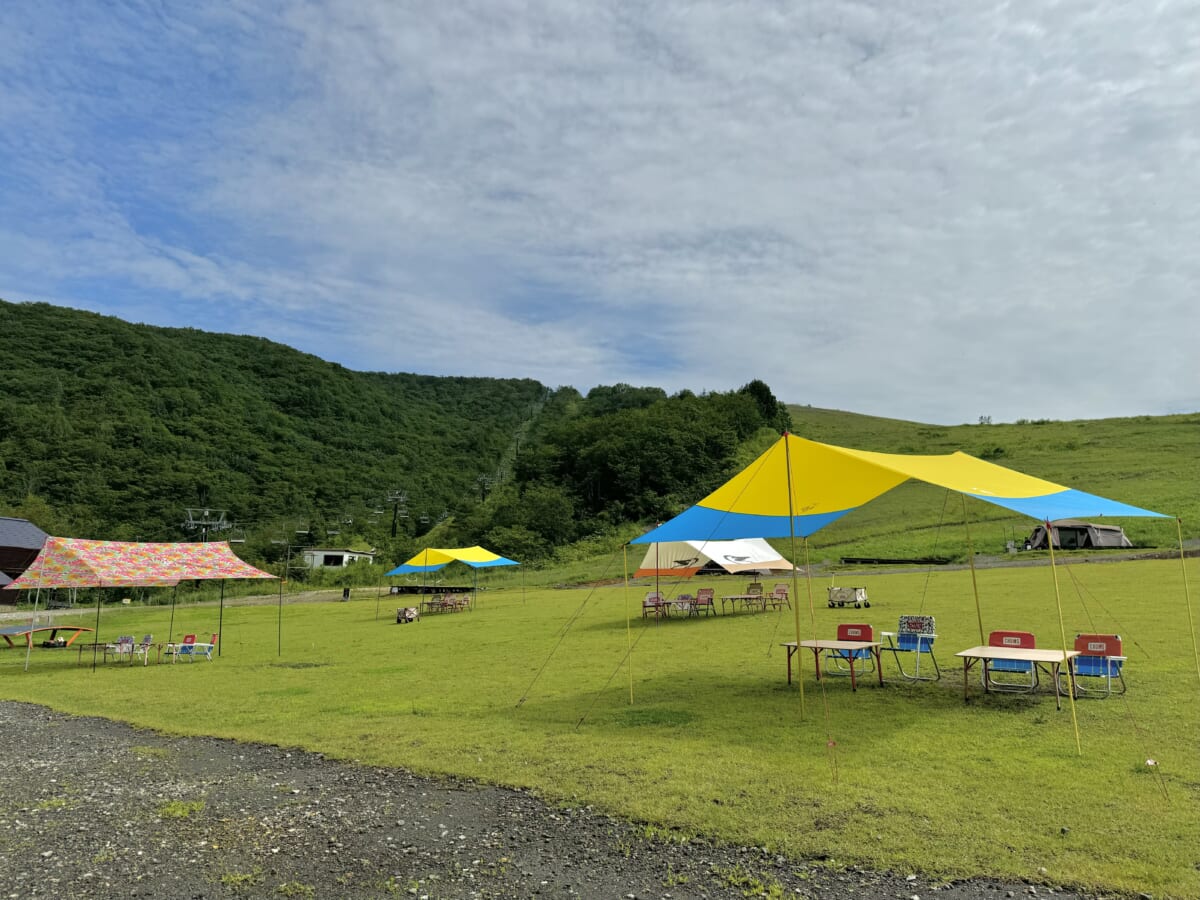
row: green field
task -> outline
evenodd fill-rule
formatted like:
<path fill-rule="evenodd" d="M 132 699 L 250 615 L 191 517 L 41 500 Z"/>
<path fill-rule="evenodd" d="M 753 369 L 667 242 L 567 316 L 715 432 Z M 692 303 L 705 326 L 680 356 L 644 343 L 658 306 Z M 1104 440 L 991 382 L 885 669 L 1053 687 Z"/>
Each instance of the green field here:
<path fill-rule="evenodd" d="M 970 571 L 942 569 L 871 575 L 839 574 L 837 584 L 867 586 L 873 605 L 869 610 L 826 608 L 827 577 L 813 581 L 813 607 L 800 581 L 800 636 L 832 637 L 837 622 L 864 621 L 892 630 L 900 613 L 936 614 L 942 682 L 921 685 L 900 681 L 891 658 L 885 658 L 885 688 L 868 678 L 855 694 L 845 678 L 812 679 L 811 658 L 802 659 L 804 692 L 786 685 L 782 641 L 796 638 L 795 616 L 787 610 L 656 622 L 639 618 L 645 585 L 523 590 L 513 577 L 490 582 L 473 612 L 426 617 L 416 625 L 394 625 L 396 599 L 364 588 L 349 602 L 226 605 L 220 659 L 159 666 L 79 665 L 76 651 L 35 649 L 27 672 L 24 650 L 0 650 L 0 695 L 182 734 L 206 734 L 317 750 L 336 757 L 533 788 L 551 801 L 588 804 L 643 823 L 652 840 L 699 833 L 808 858 L 956 877 L 986 875 L 1174 897 L 1200 896 L 1200 760 L 1196 753 L 1200 686 L 1180 560 L 1105 562 L 1073 558 L 1057 568 L 1063 622 L 1050 567 L 995 568 L 977 571 L 983 627 L 1032 630 L 1042 646 L 1059 646 L 1062 631 L 1118 632 L 1126 639 L 1128 694 L 1055 707 L 1052 694 L 984 696 L 973 671 L 970 703 L 964 703 L 962 670 L 953 652 L 980 643 Z M 165 641 L 170 610 L 136 605 L 102 611 L 100 637 L 150 632 Z M 173 634 L 215 632 L 219 610 L 209 604 L 177 607 Z M 667 594 L 710 584 L 719 594 L 740 592 L 744 579 L 727 578 L 662 585 Z M 1192 558 L 1185 572 L 1194 592 L 1200 578 Z"/>

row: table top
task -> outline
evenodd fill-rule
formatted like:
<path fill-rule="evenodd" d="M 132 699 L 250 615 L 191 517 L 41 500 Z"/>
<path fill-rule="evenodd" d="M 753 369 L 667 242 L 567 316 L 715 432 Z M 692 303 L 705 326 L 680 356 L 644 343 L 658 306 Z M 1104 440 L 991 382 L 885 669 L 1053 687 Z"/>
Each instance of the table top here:
<path fill-rule="evenodd" d="M 799 642 L 799 646 L 815 649 L 824 649 L 847 650 L 869 649 L 881 647 L 881 642 L 875 641 L 824 640 L 804 640 Z M 784 642 L 783 646 L 796 647 L 797 642 Z"/>
<path fill-rule="evenodd" d="M 954 654 L 959 657 L 994 660 L 998 659 L 1033 662 L 1059 663 L 1080 655 L 1079 651 L 1072 650 L 1064 651 L 1060 649 L 1023 648 L 994 646 L 977 646 Z"/>
<path fill-rule="evenodd" d="M 43 632 L 72 631 L 80 633 L 92 632 L 94 628 L 83 626 L 64 624 L 39 624 L 31 626 L 27 624 L 0 627 L 0 636 L 6 635 L 11 636 L 21 636 Z"/>

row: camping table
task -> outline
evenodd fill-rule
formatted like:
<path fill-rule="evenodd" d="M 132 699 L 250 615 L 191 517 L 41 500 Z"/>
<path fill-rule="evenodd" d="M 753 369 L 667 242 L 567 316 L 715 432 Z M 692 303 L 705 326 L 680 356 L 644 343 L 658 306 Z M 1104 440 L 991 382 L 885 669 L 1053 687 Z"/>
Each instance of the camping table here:
<path fill-rule="evenodd" d="M 749 608 L 753 605 L 758 604 L 764 611 L 766 607 L 765 599 L 763 594 L 740 594 L 736 595 L 725 595 L 721 596 L 722 610 L 724 612 L 725 603 L 728 601 L 732 604 L 733 610 L 736 611 L 738 602 L 742 602 L 744 608 Z"/>
<path fill-rule="evenodd" d="M 806 640 L 798 642 L 786 642 L 782 644 L 787 650 L 788 684 L 792 682 L 792 656 L 798 651 L 798 647 L 806 647 L 813 650 L 816 679 L 821 681 L 820 656 L 821 652 L 827 650 L 869 650 L 874 658 L 880 686 L 883 686 L 881 659 L 881 643 L 873 641 L 823 640 Z M 849 665 L 852 690 L 856 690 L 855 660 L 852 655 L 847 661 Z"/>
<path fill-rule="evenodd" d="M 78 650 L 77 661 L 77 665 L 83 664 L 83 657 L 85 652 L 88 651 L 99 654 L 102 654 L 107 646 L 107 643 L 83 643 L 74 645 Z"/>
<path fill-rule="evenodd" d="M 695 597 L 685 594 L 677 597 L 667 602 L 669 606 L 686 615 L 691 615 L 695 610 Z"/>
<path fill-rule="evenodd" d="M 983 667 L 983 682 L 985 693 L 987 693 L 987 673 L 990 662 L 996 660 L 1020 661 L 1029 662 L 1037 666 L 1049 665 L 1053 679 L 1057 708 L 1061 710 L 1061 695 L 1058 676 L 1062 663 L 1067 661 L 1070 680 L 1073 684 L 1073 670 L 1070 660 L 1079 655 L 1079 651 L 1067 650 L 1007 647 L 999 646 L 976 646 L 957 653 L 964 661 L 964 703 L 968 700 L 969 669 L 977 662 L 982 661 Z"/>

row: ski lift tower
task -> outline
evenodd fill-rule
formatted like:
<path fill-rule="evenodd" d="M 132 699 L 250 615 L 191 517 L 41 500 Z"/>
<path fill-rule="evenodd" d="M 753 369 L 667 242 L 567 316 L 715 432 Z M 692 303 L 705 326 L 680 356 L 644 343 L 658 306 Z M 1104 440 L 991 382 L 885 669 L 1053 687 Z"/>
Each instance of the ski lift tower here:
<path fill-rule="evenodd" d="M 184 529 L 190 532 L 201 531 L 202 541 L 207 541 L 210 533 L 223 531 L 233 526 L 227 519 L 227 510 L 207 508 L 185 508 L 186 517 L 183 525 Z"/>

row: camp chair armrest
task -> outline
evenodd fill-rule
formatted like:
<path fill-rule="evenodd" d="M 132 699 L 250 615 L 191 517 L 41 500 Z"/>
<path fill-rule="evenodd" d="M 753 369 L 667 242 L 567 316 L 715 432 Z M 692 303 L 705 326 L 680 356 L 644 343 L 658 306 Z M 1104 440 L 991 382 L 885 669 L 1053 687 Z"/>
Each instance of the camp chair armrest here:
<path fill-rule="evenodd" d="M 881 631 L 880 634 L 883 637 L 891 637 L 893 638 L 897 636 L 897 632 L 885 631 Z"/>

